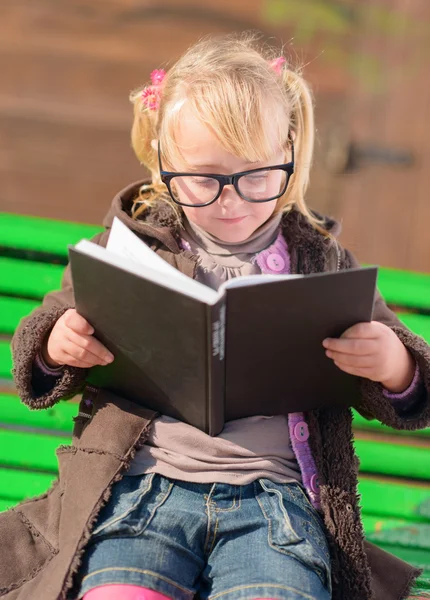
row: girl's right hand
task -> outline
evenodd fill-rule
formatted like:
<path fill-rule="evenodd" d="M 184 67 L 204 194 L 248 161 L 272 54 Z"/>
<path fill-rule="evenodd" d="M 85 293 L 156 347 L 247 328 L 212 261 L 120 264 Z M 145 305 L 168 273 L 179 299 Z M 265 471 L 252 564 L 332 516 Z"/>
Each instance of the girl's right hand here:
<path fill-rule="evenodd" d="M 69 365 L 74 367 L 89 368 L 96 365 L 107 365 L 115 358 L 103 344 L 93 337 L 94 329 L 75 309 L 68 309 L 56 322 L 47 340 L 43 345 L 41 350 L 43 358 L 48 365 L 55 368 L 64 365 Z"/>

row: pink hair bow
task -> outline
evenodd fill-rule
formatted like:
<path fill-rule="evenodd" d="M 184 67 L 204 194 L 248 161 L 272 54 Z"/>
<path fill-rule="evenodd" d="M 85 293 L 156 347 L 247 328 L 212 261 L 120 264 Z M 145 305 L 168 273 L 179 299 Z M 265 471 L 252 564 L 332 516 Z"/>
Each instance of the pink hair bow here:
<path fill-rule="evenodd" d="M 150 74 L 152 85 L 147 86 L 143 89 L 141 97 L 143 104 L 151 110 L 157 110 L 160 104 L 162 83 L 165 77 L 166 73 L 164 69 L 155 69 Z"/>
<path fill-rule="evenodd" d="M 269 65 L 279 76 L 281 73 L 283 64 L 286 62 L 286 59 L 282 56 L 279 57 L 270 61 L 269 60 Z"/>

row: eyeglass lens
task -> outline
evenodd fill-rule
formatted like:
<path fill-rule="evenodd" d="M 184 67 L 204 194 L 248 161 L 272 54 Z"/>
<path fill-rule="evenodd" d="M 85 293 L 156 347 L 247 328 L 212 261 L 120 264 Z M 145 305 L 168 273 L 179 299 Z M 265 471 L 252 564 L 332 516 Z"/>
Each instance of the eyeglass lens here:
<path fill-rule="evenodd" d="M 266 201 L 278 197 L 284 193 L 286 188 L 288 175 L 283 169 L 274 169 L 272 170 L 263 170 L 241 176 L 238 180 L 237 184 L 241 196 L 252 201 L 259 202 Z M 176 201 L 180 203 L 191 204 L 205 204 L 214 200 L 218 195 L 220 188 L 220 181 L 209 176 L 197 175 L 176 176 L 170 180 L 170 187 Z"/>

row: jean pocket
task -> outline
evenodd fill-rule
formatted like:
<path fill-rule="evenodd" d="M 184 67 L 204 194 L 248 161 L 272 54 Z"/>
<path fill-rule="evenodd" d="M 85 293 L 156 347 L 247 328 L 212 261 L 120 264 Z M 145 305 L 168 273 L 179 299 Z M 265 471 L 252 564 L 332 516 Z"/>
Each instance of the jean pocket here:
<path fill-rule="evenodd" d="M 166 478 L 154 473 L 133 476 L 125 476 L 113 485 L 112 494 L 107 504 L 101 511 L 97 520 L 95 528 L 92 533 L 92 538 L 96 540 L 106 537 L 132 537 L 140 535 L 153 519 L 157 510 L 167 499 L 174 484 Z"/>
<path fill-rule="evenodd" d="M 331 570 L 329 548 L 322 524 L 322 520 L 298 484 L 294 483 L 279 484 L 266 479 L 258 479 L 261 489 L 256 497 L 264 516 L 268 522 L 268 543 L 276 551 L 294 557 L 318 575 L 323 585 L 331 592 Z"/>

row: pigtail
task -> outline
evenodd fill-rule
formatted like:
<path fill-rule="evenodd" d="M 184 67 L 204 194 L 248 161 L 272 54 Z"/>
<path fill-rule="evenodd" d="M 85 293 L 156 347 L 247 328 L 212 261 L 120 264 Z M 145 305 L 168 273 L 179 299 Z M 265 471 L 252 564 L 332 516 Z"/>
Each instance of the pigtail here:
<path fill-rule="evenodd" d="M 290 116 L 291 129 L 294 142 L 296 167 L 287 192 L 287 211 L 293 203 L 299 211 L 303 214 L 320 233 L 327 237 L 332 237 L 323 227 L 324 219 L 318 219 L 308 208 L 305 199 L 305 195 L 308 188 L 313 157 L 315 133 L 314 112 L 314 102 L 312 92 L 308 84 L 299 72 L 284 67 L 282 71 L 282 80 L 287 94 L 290 100 L 291 111 Z"/>
<path fill-rule="evenodd" d="M 151 145 L 152 139 L 156 138 L 156 127 L 157 111 L 152 110 L 144 104 L 142 96 L 144 87 L 130 93 L 130 100 L 134 106 L 134 118 L 131 133 L 131 141 L 134 152 L 140 164 L 142 164 L 153 173 L 156 168 L 155 153 Z"/>
<path fill-rule="evenodd" d="M 158 112 L 159 104 L 152 104 L 146 101 L 145 92 L 148 88 L 147 86 L 143 88 L 141 87 L 131 93 L 129 98 L 133 105 L 133 109 L 134 117 L 131 132 L 131 142 L 133 150 L 140 164 L 144 165 L 150 172 L 151 176 L 151 184 L 143 184 L 139 189 L 138 195 L 133 201 L 133 205 L 131 209 L 132 218 L 137 219 L 147 210 L 158 202 L 163 201 L 171 205 L 165 185 L 161 181 L 158 166 L 157 153 L 151 144 L 152 140 L 158 137 L 157 130 Z"/>

